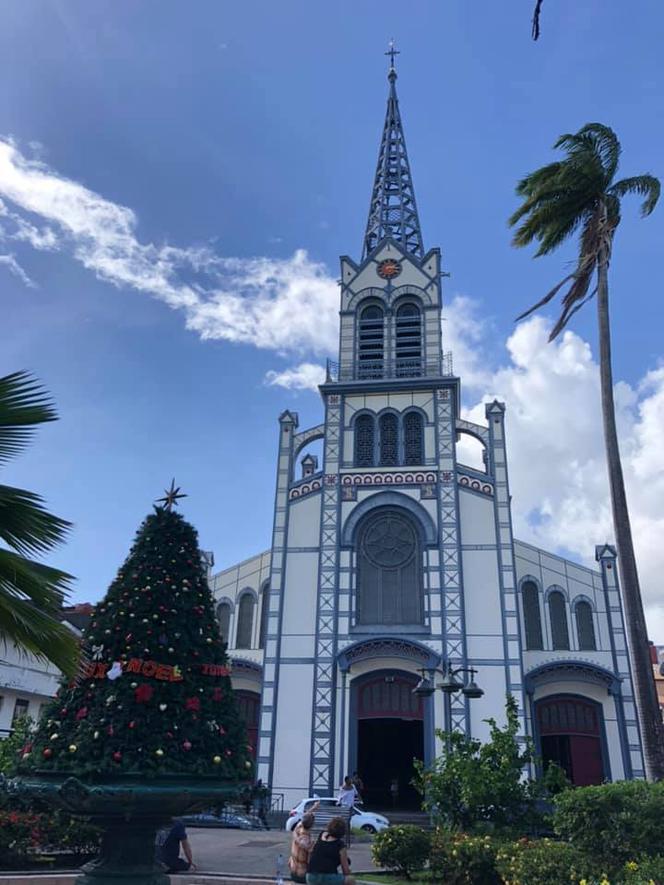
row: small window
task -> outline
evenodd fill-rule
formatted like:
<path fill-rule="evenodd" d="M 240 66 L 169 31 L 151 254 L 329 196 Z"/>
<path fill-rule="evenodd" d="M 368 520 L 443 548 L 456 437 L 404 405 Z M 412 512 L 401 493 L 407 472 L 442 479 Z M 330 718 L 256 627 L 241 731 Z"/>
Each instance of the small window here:
<path fill-rule="evenodd" d="M 27 716 L 29 705 L 29 700 L 20 698 L 16 698 L 12 719 L 12 728 L 16 726 L 21 719 Z"/>
<path fill-rule="evenodd" d="M 269 609 L 269 597 L 270 585 L 268 583 L 263 586 L 261 593 L 261 610 L 260 619 L 259 642 L 259 648 L 265 648 L 265 644 L 267 636 Z"/>
<path fill-rule="evenodd" d="M 231 608 L 229 602 L 221 602 L 217 608 L 217 617 L 219 624 L 220 635 L 224 642 L 229 643 Z"/>
<path fill-rule="evenodd" d="M 565 597 L 561 591 L 554 591 L 550 593 L 548 600 L 552 639 L 552 646 L 554 650 L 568 650 L 570 649 Z"/>
<path fill-rule="evenodd" d="M 375 464 L 375 445 L 374 432 L 375 422 L 373 416 L 364 414 L 359 416 L 355 422 L 354 446 L 355 450 L 355 455 L 354 462 L 356 467 L 373 467 Z"/>
<path fill-rule="evenodd" d="M 522 596 L 525 630 L 525 644 L 526 650 L 543 650 L 543 645 L 542 630 L 539 600 L 539 591 L 537 585 L 532 581 L 525 581 L 522 586 Z"/>
<path fill-rule="evenodd" d="M 575 610 L 579 650 L 596 650 L 596 642 L 594 628 L 592 607 L 587 601 L 580 601 L 576 606 Z"/>
<path fill-rule="evenodd" d="M 404 418 L 404 461 L 405 465 L 420 465 L 424 463 L 424 441 L 423 422 L 422 415 L 417 412 L 408 412 Z"/>
<path fill-rule="evenodd" d="M 371 305 L 364 308 L 360 315 L 358 331 L 358 374 L 360 378 L 382 378 L 384 371 L 384 317 L 382 309 L 377 305 Z"/>
<path fill-rule="evenodd" d="M 247 649 L 252 647 L 252 641 L 253 621 L 255 601 L 252 594 L 247 592 L 242 595 L 239 606 L 238 613 L 238 620 L 236 642 L 236 648 L 241 649 Z"/>
<path fill-rule="evenodd" d="M 398 466 L 398 419 L 396 415 L 392 413 L 385 413 L 380 418 L 379 424 L 380 440 L 380 466 Z"/>

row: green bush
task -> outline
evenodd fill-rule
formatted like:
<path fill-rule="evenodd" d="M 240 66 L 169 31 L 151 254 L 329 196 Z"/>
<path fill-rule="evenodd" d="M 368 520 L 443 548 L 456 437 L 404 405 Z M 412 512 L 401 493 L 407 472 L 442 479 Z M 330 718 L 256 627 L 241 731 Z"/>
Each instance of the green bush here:
<path fill-rule="evenodd" d="M 523 839 L 498 851 L 496 865 L 503 882 L 509 885 L 567 885 L 578 882 L 584 878 L 584 873 L 587 869 L 587 862 L 579 851 L 567 843 L 544 839 L 531 841 Z"/>
<path fill-rule="evenodd" d="M 372 856 L 375 863 L 382 868 L 394 871 L 408 879 L 411 872 L 423 868 L 429 859 L 430 847 L 430 834 L 416 825 L 401 825 L 390 827 L 377 834 L 372 845 Z"/>
<path fill-rule="evenodd" d="M 647 858 L 637 861 L 631 861 L 626 864 L 622 874 L 621 885 L 664 885 L 664 856 L 660 855 L 655 857 Z"/>
<path fill-rule="evenodd" d="M 506 703 L 506 724 L 500 727 L 494 719 L 487 719 L 490 731 L 489 740 L 483 743 L 458 732 L 446 733 L 437 731 L 437 735 L 447 746 L 446 751 L 428 767 L 416 761 L 416 776 L 414 783 L 423 798 L 422 807 L 431 813 L 436 823 L 442 826 L 468 831 L 480 825 L 488 825 L 497 830 L 517 829 L 521 832 L 538 825 L 537 800 L 543 795 L 544 787 L 538 782 L 524 779 L 524 769 L 535 761 L 534 747 L 530 739 L 519 740 L 520 726 L 516 701 L 509 694 Z"/>
<path fill-rule="evenodd" d="M 489 836 L 472 836 L 461 833 L 455 833 L 443 828 L 437 828 L 432 835 L 431 844 L 430 865 L 434 882 L 443 882 L 447 885 L 501 885 L 502 881 L 496 869 L 496 857 L 501 843 Z"/>
<path fill-rule="evenodd" d="M 613 872 L 621 869 L 626 862 L 638 857 L 655 855 L 662 850 L 662 829 L 664 825 L 664 782 L 627 781 L 563 791 L 555 797 L 554 827 L 556 832 L 594 861 L 604 871 Z"/>

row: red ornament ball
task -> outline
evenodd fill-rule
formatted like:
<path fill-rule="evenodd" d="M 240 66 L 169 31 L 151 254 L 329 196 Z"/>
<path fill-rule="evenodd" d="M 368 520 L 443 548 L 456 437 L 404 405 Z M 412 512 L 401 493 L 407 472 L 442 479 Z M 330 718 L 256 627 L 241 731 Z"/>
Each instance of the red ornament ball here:
<path fill-rule="evenodd" d="M 186 751 L 190 751 L 192 747 L 192 745 L 190 741 L 186 740 L 182 743 L 182 749 Z"/>
<path fill-rule="evenodd" d="M 42 753 L 43 757 L 47 759 L 51 757 L 53 752 L 51 748 L 47 747 L 42 751 Z"/>

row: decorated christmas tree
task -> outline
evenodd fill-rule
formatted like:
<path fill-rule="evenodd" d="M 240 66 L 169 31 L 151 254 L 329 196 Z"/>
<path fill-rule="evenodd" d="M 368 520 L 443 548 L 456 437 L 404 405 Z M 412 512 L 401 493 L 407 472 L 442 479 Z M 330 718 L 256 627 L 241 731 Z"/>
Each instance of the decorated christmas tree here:
<path fill-rule="evenodd" d="M 141 525 L 127 559 L 99 605 L 84 635 L 80 670 L 75 680 L 64 683 L 43 714 L 33 741 L 21 749 L 20 773 L 46 772 L 76 775 L 81 779 L 139 774 L 156 777 L 175 774 L 210 777 L 233 781 L 248 781 L 252 775 L 246 732 L 233 698 L 225 647 L 221 640 L 195 529 L 172 509 L 178 495 L 173 485 L 163 502 Z"/>

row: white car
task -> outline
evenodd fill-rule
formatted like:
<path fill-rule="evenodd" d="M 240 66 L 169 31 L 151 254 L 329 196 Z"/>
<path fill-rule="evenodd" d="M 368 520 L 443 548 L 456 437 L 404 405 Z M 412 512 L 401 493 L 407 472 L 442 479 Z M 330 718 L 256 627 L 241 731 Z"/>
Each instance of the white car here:
<path fill-rule="evenodd" d="M 305 813 L 311 810 L 316 803 L 318 803 L 318 811 L 325 822 L 341 811 L 338 801 L 335 797 L 313 797 L 302 800 L 291 811 L 284 828 L 289 832 L 299 823 Z M 388 819 L 381 815 L 366 811 L 359 807 L 353 806 L 351 814 L 351 828 L 360 829 L 368 833 L 376 833 L 387 828 L 390 824 Z"/>

